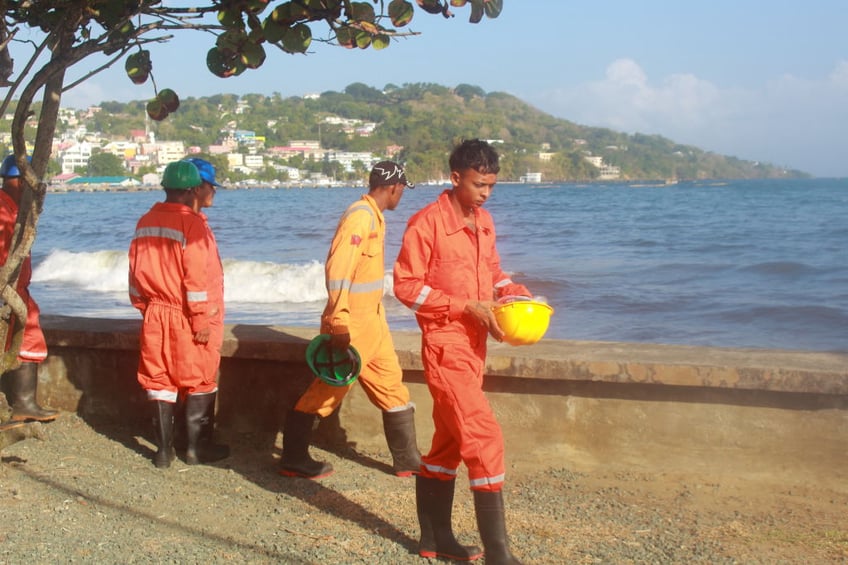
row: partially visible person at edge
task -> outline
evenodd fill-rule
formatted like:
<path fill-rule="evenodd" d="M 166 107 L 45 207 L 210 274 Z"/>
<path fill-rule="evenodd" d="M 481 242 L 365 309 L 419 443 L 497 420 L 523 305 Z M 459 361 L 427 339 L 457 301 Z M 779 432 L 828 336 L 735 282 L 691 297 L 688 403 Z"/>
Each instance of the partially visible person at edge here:
<path fill-rule="evenodd" d="M 400 201 L 405 188 L 414 186 L 407 179 L 403 168 L 389 160 L 374 165 L 369 176 L 369 192 L 348 207 L 340 219 L 327 256 L 325 274 L 328 299 L 321 318 L 320 331 L 331 336 L 330 343 L 333 350 L 346 351 L 351 344 L 361 356 L 361 372 L 358 380 L 369 399 L 382 413 L 385 435 L 393 460 L 393 472 L 399 476 L 410 476 L 420 469 L 420 455 L 417 445 L 414 422 L 414 407 L 407 388 L 402 381 L 402 373 L 382 305 L 384 273 L 385 210 L 394 210 Z M 313 460 L 308 452 L 315 416 L 326 417 L 338 408 L 351 386 L 332 386 L 316 378 L 288 414 L 284 425 L 283 448 L 279 471 L 281 475 L 305 477 L 315 479 L 329 475 L 334 470 L 329 463 Z"/>
<path fill-rule="evenodd" d="M 14 423 L 30 421 L 48 422 L 58 418 L 58 412 L 40 407 L 36 401 L 38 380 L 37 373 L 38 365 L 47 358 L 47 346 L 39 321 L 40 309 L 28 291 L 32 273 L 31 255 L 28 255 L 21 264 L 16 290 L 27 307 L 27 317 L 25 321 L 23 339 L 16 359 L 20 364 L 17 368 L 6 371 L 2 377 L 2 389 L 12 410 L 9 425 L 21 425 Z M 0 264 L 5 265 L 13 243 L 13 236 L 23 189 L 21 174 L 14 155 L 7 155 L 0 166 L 2 180 L 2 191 L 0 191 Z M 8 322 L 8 331 L 4 351 L 8 351 L 11 345 L 14 327 L 21 322 L 12 315 Z"/>
<path fill-rule="evenodd" d="M 414 311 L 422 333 L 422 356 L 425 378 L 433 400 L 434 433 L 430 451 L 422 457 L 422 467 L 416 481 L 416 504 L 421 533 L 418 555 L 429 558 L 439 557 L 457 560 L 475 560 L 484 555 L 477 546 L 462 546 L 454 536 L 451 523 L 456 474 L 461 461 L 467 466 L 477 522 L 487 564 L 519 563 L 508 547 L 502 491 L 505 477 L 504 444 L 500 427 L 482 389 L 488 335 L 499 341 L 504 337 L 492 311 L 497 297 L 531 295 L 525 286 L 514 283 L 501 268 L 492 216 L 482 207 L 491 194 L 499 171 L 499 156 L 487 142 L 469 139 L 456 146 L 449 157 L 451 187 L 409 219 L 394 271 L 394 291 L 397 298 Z"/>
<path fill-rule="evenodd" d="M 140 357 L 137 377 L 151 404 L 157 451 L 152 459 L 157 468 L 168 468 L 175 457 L 174 438 L 176 404 L 182 394 L 185 399 L 185 462 L 190 465 L 217 461 L 229 456 L 229 447 L 213 442 L 217 381 L 223 335 L 223 270 L 215 238 L 201 209 L 212 206 L 217 185 L 214 167 L 202 159 L 188 159 L 167 164 L 161 181 L 166 195 L 165 201 L 157 203 L 139 219 L 129 251 L 129 293 L 131 302 L 144 317 L 140 338 Z"/>

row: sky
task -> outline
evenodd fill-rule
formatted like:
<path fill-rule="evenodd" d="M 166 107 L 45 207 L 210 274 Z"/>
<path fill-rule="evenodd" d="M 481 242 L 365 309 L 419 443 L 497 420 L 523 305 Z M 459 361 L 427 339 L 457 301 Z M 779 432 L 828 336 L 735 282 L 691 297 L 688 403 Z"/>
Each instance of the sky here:
<path fill-rule="evenodd" d="M 399 39 L 382 51 L 344 49 L 314 42 L 308 55 L 292 55 L 271 49 L 263 67 L 220 80 L 205 69 L 205 55 L 215 39 L 205 34 L 182 32 L 170 43 L 152 46 L 153 74 L 159 88 L 171 87 L 183 97 L 201 97 L 221 93 L 296 96 L 344 88 L 357 81 L 380 89 L 388 84 L 435 83 L 450 87 L 465 83 L 481 87 L 486 92 L 507 92 L 547 113 L 583 125 L 608 128 L 627 133 L 655 134 L 715 153 L 801 170 L 819 177 L 848 177 L 848 3 L 844 0 L 713 0 L 707 3 L 666 0 L 505 0 L 501 16 L 470 25 L 468 8 L 455 8 L 452 20 L 418 10 L 408 29 L 422 35 Z M 107 100 L 126 101 L 153 97 L 153 84 L 133 85 L 125 76 L 122 62 L 65 93 L 62 106 L 81 108 Z"/>

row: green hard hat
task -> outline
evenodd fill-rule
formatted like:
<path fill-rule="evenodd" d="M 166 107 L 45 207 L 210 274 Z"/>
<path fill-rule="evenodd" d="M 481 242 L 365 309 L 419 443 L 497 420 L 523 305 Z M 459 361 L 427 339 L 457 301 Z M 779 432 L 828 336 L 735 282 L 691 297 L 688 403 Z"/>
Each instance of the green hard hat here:
<path fill-rule="evenodd" d="M 161 184 L 166 189 L 187 190 L 201 185 L 203 181 L 197 168 L 192 162 L 182 160 L 169 163 L 164 170 Z"/>
<path fill-rule="evenodd" d="M 331 336 L 327 334 L 320 334 L 311 340 L 307 347 L 306 354 L 306 361 L 313 373 L 322 381 L 332 386 L 347 386 L 354 382 L 359 375 L 361 368 L 361 359 L 359 353 L 353 346 L 349 346 L 346 352 L 333 349 L 331 345 Z"/>

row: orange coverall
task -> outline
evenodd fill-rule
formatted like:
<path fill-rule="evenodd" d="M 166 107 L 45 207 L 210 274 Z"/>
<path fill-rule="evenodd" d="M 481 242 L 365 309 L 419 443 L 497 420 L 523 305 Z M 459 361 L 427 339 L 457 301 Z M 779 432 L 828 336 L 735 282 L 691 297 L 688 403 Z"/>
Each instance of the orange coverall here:
<path fill-rule="evenodd" d="M 22 362 L 30 362 L 41 363 L 47 356 L 47 346 L 39 321 L 39 308 L 29 293 L 29 286 L 32 274 L 31 256 L 27 256 L 22 263 L 17 285 L 17 291 L 27 306 L 27 318 L 18 358 Z M 18 213 L 19 206 L 9 194 L 4 191 L 0 191 L 0 264 L 5 264 L 11 247 L 13 234 Z M 8 350 L 12 337 L 11 324 L 4 350 Z"/>
<path fill-rule="evenodd" d="M 148 399 L 175 402 L 180 388 L 189 394 L 215 392 L 223 334 L 224 305 L 223 298 L 223 270 L 214 236 L 203 213 L 195 212 L 183 204 L 159 202 L 139 220 L 129 252 L 129 290 L 131 303 L 141 311 L 144 317 L 140 340 L 141 350 L 137 380 L 148 393 Z M 207 327 L 211 330 L 209 340 L 206 344 L 194 343 L 193 334 Z"/>
<path fill-rule="evenodd" d="M 455 479 L 460 461 L 467 465 L 471 489 L 483 491 L 502 490 L 505 472 L 503 439 L 500 427 L 482 389 L 488 331 L 471 318 L 462 315 L 468 301 L 490 301 L 505 295 L 531 295 L 525 286 L 514 283 L 501 269 L 495 242 L 495 228 L 490 214 L 480 207 L 476 211 L 476 233 L 469 229 L 455 212 L 445 190 L 437 200 L 410 217 L 394 271 L 394 291 L 397 299 L 414 311 L 422 333 L 422 356 L 427 384 L 433 399 L 434 435 L 429 453 L 422 458 L 421 476 L 446 480 Z"/>
<path fill-rule="evenodd" d="M 360 353 L 362 368 L 358 381 L 372 403 L 384 412 L 407 407 L 410 399 L 408 390 L 402 381 L 402 372 L 389 330 L 382 304 L 385 271 L 384 260 L 385 218 L 373 198 L 367 194 L 348 207 L 339 222 L 326 260 L 325 273 L 328 300 L 321 318 L 321 333 L 350 333 L 351 344 Z M 327 417 L 339 406 L 350 387 L 331 386 L 316 378 L 295 406 L 296 411 Z"/>

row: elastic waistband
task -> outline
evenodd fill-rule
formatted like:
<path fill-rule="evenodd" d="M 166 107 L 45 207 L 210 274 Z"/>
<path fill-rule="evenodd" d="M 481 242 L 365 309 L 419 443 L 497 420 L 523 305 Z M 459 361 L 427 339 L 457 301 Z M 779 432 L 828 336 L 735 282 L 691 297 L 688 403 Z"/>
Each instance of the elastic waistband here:
<path fill-rule="evenodd" d="M 172 309 L 180 312 L 184 311 L 182 305 L 178 305 L 162 301 L 156 300 L 150 300 L 147 306 L 157 306 Z"/>

